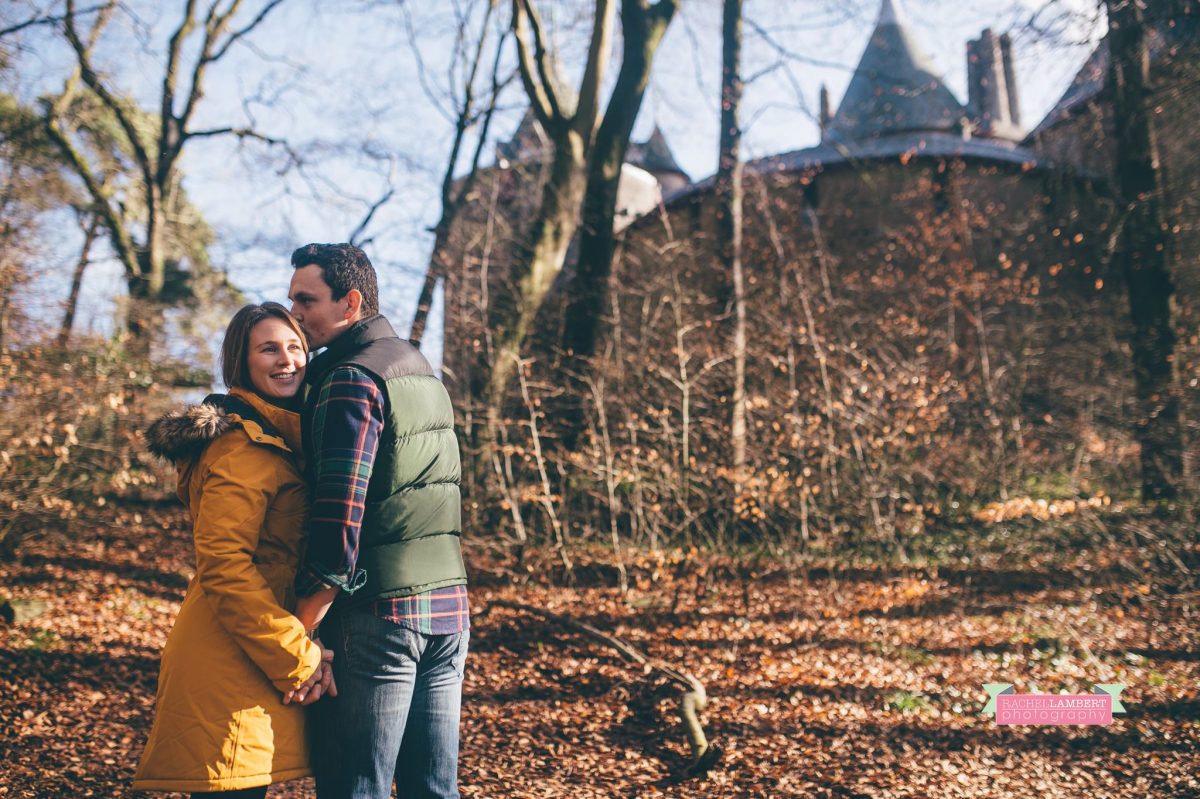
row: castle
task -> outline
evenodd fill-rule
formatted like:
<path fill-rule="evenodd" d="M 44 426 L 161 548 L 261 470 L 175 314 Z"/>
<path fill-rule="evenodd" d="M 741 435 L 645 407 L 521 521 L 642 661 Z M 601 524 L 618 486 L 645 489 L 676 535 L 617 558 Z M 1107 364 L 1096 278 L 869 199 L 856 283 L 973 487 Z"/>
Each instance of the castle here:
<path fill-rule="evenodd" d="M 1066 469 L 1075 482 L 1110 478 L 1128 465 L 1126 400 L 1132 390 L 1123 342 L 1124 290 L 1109 261 L 1118 212 L 1109 198 L 1113 159 L 1111 108 L 1105 89 L 1107 43 L 1099 45 L 1052 111 L 1026 132 L 1008 37 L 985 30 L 967 45 L 969 96 L 964 104 L 941 82 L 908 26 L 899 0 L 882 0 L 878 21 L 837 110 L 822 89 L 818 144 L 745 163 L 745 248 L 749 337 L 747 385 L 755 473 L 774 472 L 800 497 L 805 517 L 854 475 L 856 501 L 879 530 L 935 486 L 939 495 L 1004 490 L 1038 468 Z M 626 413 L 636 459 L 656 437 L 664 481 L 686 496 L 704 457 L 727 461 L 727 310 L 712 304 L 723 281 L 715 246 L 714 179 L 692 181 L 679 167 L 657 128 L 648 141 L 631 145 L 623 175 L 616 223 L 624 238 L 613 276 L 604 385 L 646 410 Z M 497 148 L 497 165 L 481 183 L 474 209 L 455 237 L 457 272 L 446 279 L 445 360 L 448 381 L 465 400 L 474 364 L 487 353 L 484 307 L 490 294 L 504 291 L 507 247 L 533 212 L 544 141 L 529 115 L 512 140 Z M 1197 108 L 1195 82 L 1172 80 L 1194 63 L 1195 21 L 1165 20 L 1150 32 L 1156 111 L 1175 245 L 1172 257 L 1179 293 L 1196 296 L 1200 248 L 1196 156 L 1185 128 Z M 551 294 L 527 350 L 551 386 L 563 321 L 561 291 Z M 1195 312 L 1187 303 L 1179 308 L 1181 381 L 1186 407 L 1196 405 Z M 782 502 L 759 480 L 755 509 Z M 970 441 L 965 451 L 950 451 L 949 440 Z M 569 263 L 558 284 L 572 279 Z"/>

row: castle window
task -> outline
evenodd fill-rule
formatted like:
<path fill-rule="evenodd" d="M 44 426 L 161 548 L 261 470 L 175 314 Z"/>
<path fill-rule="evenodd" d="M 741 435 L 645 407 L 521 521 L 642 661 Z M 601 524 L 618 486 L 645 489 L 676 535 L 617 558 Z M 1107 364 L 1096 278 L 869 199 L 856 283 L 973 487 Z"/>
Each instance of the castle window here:
<path fill-rule="evenodd" d="M 816 180 L 813 178 L 803 184 L 803 193 L 805 202 L 808 207 L 814 210 L 819 209 L 819 194 Z"/>
<path fill-rule="evenodd" d="M 950 181 L 948 164 L 944 161 L 939 161 L 933 176 L 933 203 L 935 214 L 942 215 L 949 209 Z"/>

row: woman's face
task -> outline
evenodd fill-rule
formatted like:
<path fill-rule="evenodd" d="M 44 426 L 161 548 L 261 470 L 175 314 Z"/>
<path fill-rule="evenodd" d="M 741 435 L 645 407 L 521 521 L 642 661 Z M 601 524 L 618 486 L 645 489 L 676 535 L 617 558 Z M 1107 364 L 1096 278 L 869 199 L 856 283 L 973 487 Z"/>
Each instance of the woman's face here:
<path fill-rule="evenodd" d="M 303 343 L 291 326 L 277 318 L 267 318 L 257 323 L 250 331 L 247 361 L 250 379 L 255 391 L 267 399 L 287 399 L 293 397 L 300 388 L 306 365 L 306 354 Z"/>

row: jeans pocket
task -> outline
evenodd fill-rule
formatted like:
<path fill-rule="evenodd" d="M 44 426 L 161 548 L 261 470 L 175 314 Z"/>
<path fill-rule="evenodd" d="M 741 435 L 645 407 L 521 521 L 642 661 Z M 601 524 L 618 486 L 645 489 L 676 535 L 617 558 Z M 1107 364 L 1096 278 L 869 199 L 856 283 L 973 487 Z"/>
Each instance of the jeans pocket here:
<path fill-rule="evenodd" d="M 339 614 L 337 628 L 341 650 L 337 657 L 341 657 L 343 667 L 349 670 L 353 668 L 354 664 L 361 661 L 365 654 L 363 647 L 369 642 L 369 631 L 364 630 L 359 612 L 352 610 Z"/>
<path fill-rule="evenodd" d="M 469 645 L 470 630 L 463 630 L 459 635 L 457 651 L 453 659 L 453 667 L 460 681 L 465 678 L 465 666 L 467 658 Z"/>

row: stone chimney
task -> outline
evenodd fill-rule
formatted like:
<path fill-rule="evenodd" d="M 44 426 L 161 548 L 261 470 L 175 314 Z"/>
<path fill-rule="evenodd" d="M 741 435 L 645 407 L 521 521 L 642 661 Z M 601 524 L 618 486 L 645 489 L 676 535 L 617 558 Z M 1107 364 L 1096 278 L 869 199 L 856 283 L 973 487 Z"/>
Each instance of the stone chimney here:
<path fill-rule="evenodd" d="M 1001 51 L 1002 55 L 1009 107 L 1009 115 L 1012 123 L 1018 130 L 1021 126 L 1021 117 L 1012 52 L 1012 39 L 1008 33 L 1003 33 L 1000 38 Z"/>
<path fill-rule="evenodd" d="M 969 97 L 968 106 L 971 112 L 976 136 L 984 138 L 1000 138 L 1016 140 L 1021 136 L 1018 105 L 1011 51 L 1011 39 L 1007 34 L 998 37 L 989 29 L 985 29 L 978 39 L 969 41 L 967 47 Z"/>

